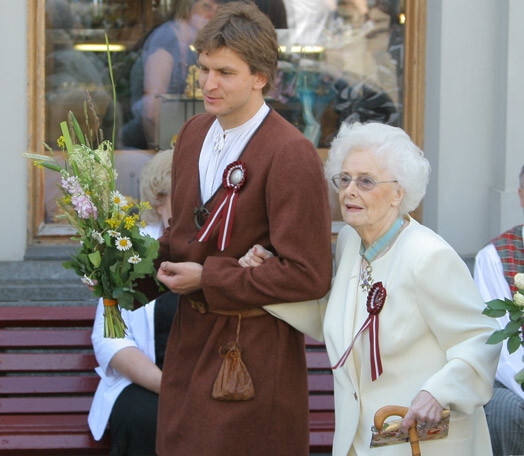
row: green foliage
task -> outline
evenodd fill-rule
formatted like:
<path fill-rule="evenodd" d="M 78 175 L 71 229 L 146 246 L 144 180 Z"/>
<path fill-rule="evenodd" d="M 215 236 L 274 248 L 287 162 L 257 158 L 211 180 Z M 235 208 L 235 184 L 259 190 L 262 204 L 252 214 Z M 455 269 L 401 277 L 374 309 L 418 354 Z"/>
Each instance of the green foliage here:
<path fill-rule="evenodd" d="M 506 299 L 502 300 L 498 299 L 487 302 L 483 314 L 487 315 L 494 318 L 498 318 L 504 316 L 507 312 L 510 320 L 507 324 L 504 329 L 493 332 L 487 340 L 487 344 L 497 344 L 507 340 L 506 347 L 510 354 L 516 352 L 520 346 L 524 346 L 523 336 L 524 314 L 524 308 L 521 304 L 524 300 L 524 291 L 520 289 L 514 296 L 514 300 Z M 514 377 L 524 390 L 524 368 Z"/>

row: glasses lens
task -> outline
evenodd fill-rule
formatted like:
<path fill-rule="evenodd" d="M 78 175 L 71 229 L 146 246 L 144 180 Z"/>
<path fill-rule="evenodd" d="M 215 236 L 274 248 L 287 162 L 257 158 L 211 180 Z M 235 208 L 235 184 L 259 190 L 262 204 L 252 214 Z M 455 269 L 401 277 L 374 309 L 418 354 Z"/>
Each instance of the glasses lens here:
<path fill-rule="evenodd" d="M 362 176 L 357 178 L 357 184 L 359 188 L 360 189 L 364 191 L 369 191 L 373 189 L 376 185 L 376 182 L 372 177 L 368 176 Z"/>

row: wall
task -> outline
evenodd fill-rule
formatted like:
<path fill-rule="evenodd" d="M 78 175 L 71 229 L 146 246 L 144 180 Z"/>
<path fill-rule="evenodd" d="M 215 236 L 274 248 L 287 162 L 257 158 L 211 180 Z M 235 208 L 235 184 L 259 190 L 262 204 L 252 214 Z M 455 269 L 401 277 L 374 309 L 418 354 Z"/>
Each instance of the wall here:
<path fill-rule="evenodd" d="M 524 162 L 524 155 L 518 147 L 524 138 L 522 101 L 522 88 L 518 88 L 524 70 L 523 45 L 524 31 L 520 25 L 524 19 L 524 3 L 520 0 L 428 0 L 427 31 L 425 141 L 425 150 L 434 170 L 424 204 L 424 223 L 439 233 L 463 256 L 473 255 L 497 233 L 523 221 L 516 192 L 518 171 Z"/>
<path fill-rule="evenodd" d="M 19 155 L 27 149 L 27 46 L 26 1 L 0 0 L 0 54 L 4 59 L 0 76 L 0 87 L 2 88 L 0 108 L 0 136 L 2 140 L 0 175 L 0 203 L 2 218 L 0 225 L 0 261 L 11 260 L 21 260 L 25 254 L 28 205 L 27 186 L 27 162 Z"/>

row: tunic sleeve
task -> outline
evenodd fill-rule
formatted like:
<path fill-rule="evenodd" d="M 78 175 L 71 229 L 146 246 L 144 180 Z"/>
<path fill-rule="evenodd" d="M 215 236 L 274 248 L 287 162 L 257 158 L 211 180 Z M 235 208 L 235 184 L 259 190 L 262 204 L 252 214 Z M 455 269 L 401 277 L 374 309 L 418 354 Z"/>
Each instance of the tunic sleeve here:
<path fill-rule="evenodd" d="M 448 245 L 442 245 L 432 246 L 421 256 L 415 268 L 414 279 L 418 304 L 423 317 L 432 331 L 447 359 L 447 363 L 426 381 L 422 389 L 430 392 L 441 405 L 463 413 L 471 414 L 476 408 L 485 404 L 491 398 L 494 376 L 501 348 L 500 344 L 487 346 L 486 341 L 493 331 L 498 329 L 497 321 L 482 314 L 484 304 L 467 267 L 458 256 Z"/>
<path fill-rule="evenodd" d="M 208 257 L 203 265 L 202 288 L 210 309 L 236 310 L 276 303 L 300 301 L 324 297 L 329 288 L 332 270 L 331 239 L 331 226 L 326 183 L 323 175 L 321 162 L 316 151 L 308 140 L 304 138 L 288 144 L 285 150 L 277 152 L 269 167 L 265 190 L 265 202 L 269 227 L 269 236 L 271 247 L 276 255 L 257 268 L 241 268 L 237 259 L 214 256 Z"/>

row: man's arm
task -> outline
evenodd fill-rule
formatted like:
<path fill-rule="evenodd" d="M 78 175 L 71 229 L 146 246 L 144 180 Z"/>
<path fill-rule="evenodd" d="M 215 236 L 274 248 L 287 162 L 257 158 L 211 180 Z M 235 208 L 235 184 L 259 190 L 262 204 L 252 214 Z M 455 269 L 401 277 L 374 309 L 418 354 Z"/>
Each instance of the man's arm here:
<path fill-rule="evenodd" d="M 211 309 L 237 310 L 248 307 L 256 307 L 276 303 L 301 301 L 323 297 L 329 289 L 332 272 L 331 233 L 331 222 L 326 183 L 318 154 L 309 141 L 305 139 L 287 146 L 286 151 L 275 155 L 268 173 L 265 190 L 265 202 L 269 224 L 270 247 L 275 253 L 275 257 L 269 258 L 258 268 L 242 268 L 237 258 L 213 256 L 207 258 L 202 269 L 202 290 Z"/>

